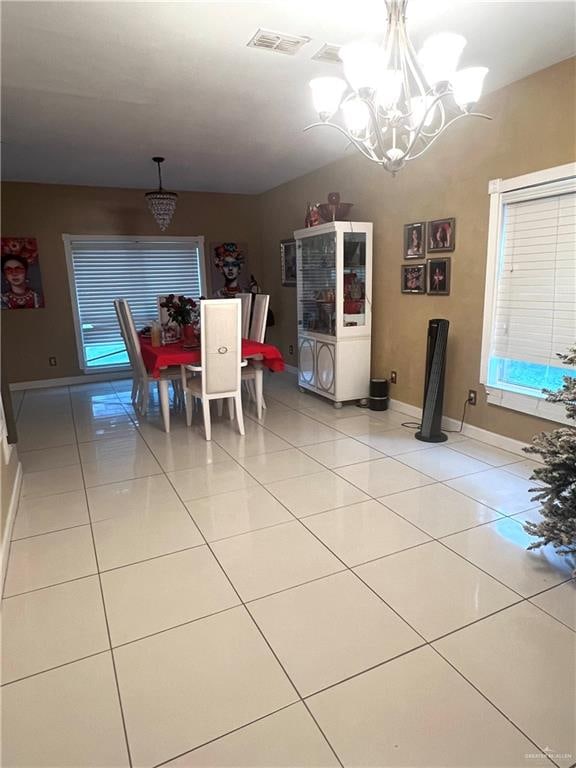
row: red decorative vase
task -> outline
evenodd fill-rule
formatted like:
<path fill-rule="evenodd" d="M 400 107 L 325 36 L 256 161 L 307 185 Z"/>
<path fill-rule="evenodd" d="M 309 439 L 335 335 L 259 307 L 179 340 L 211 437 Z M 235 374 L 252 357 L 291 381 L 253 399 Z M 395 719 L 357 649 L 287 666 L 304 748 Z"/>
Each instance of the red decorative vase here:
<path fill-rule="evenodd" d="M 186 324 L 182 326 L 182 337 L 184 346 L 191 347 L 198 345 L 198 340 L 195 328 L 192 324 Z"/>

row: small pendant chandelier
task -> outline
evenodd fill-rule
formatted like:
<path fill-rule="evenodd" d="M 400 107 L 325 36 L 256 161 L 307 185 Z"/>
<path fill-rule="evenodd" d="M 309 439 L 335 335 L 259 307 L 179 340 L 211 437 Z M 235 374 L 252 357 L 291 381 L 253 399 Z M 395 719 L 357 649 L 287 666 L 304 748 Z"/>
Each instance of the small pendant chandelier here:
<path fill-rule="evenodd" d="M 406 25 L 406 8 L 408 0 L 385 0 L 388 16 L 387 32 L 382 45 L 367 41 L 353 42 L 343 47 L 340 52 L 345 78 L 331 77 L 316 78 L 310 82 L 314 104 L 321 122 L 308 127 L 328 125 L 338 130 L 368 159 L 395 175 L 407 162 L 421 156 L 448 127 L 461 118 L 469 116 L 491 118 L 472 111 L 481 94 L 484 78 L 488 70 L 484 67 L 473 67 L 457 70 L 458 61 L 467 40 L 459 34 L 441 33 L 428 38 L 417 55 L 408 36 Z"/>
<path fill-rule="evenodd" d="M 158 173 L 159 185 L 158 190 L 145 193 L 145 196 L 150 209 L 162 232 L 169 226 L 175 211 L 178 195 L 173 192 L 166 191 L 162 186 L 161 164 L 164 162 L 165 158 L 161 157 L 153 157 L 152 159 L 158 166 Z"/>

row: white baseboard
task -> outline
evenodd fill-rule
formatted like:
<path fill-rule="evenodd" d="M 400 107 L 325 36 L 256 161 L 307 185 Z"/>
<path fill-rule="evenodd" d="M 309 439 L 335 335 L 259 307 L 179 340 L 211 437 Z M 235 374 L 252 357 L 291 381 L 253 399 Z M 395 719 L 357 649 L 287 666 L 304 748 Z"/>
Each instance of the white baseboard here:
<path fill-rule="evenodd" d="M 470 424 L 464 423 L 461 433 L 465 436 L 522 456 L 524 459 L 526 456 L 523 449 L 528 445 L 524 442 L 495 433 Z M 420 419 L 422 412 L 421 408 L 398 400 L 390 399 L 390 408 L 413 417 Z M 447 417 L 443 417 L 442 422 L 442 426 L 446 429 L 454 430 L 460 428 L 460 421 Z"/>
<path fill-rule="evenodd" d="M 10 390 L 15 391 L 31 389 L 37 389 L 80 384 L 85 384 L 130 378 L 132 375 L 130 368 L 123 371 L 82 375 L 78 376 L 39 380 L 23 382 L 18 382 L 10 384 Z"/>
<path fill-rule="evenodd" d="M 290 364 L 285 364 L 285 371 L 291 373 L 296 374 L 298 373 L 298 369 L 296 366 L 288 365 Z"/>
<path fill-rule="evenodd" d="M 8 557 L 13 528 L 19 501 L 22 482 L 22 465 L 19 461 L 16 473 L 7 516 L 5 528 L 1 544 L 0 555 L 0 594 L 3 594 L 4 584 L 8 561 Z"/>

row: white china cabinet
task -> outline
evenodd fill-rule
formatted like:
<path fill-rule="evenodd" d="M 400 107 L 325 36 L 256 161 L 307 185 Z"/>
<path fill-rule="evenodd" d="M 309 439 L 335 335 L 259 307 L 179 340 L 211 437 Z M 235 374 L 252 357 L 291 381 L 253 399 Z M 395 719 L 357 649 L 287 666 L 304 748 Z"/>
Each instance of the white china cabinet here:
<path fill-rule="evenodd" d="M 297 293 L 298 311 L 299 387 L 318 393 L 333 401 L 336 408 L 346 401 L 367 398 L 369 389 L 371 345 L 372 223 L 336 221 L 314 227 L 298 230 L 294 234 L 297 245 Z"/>

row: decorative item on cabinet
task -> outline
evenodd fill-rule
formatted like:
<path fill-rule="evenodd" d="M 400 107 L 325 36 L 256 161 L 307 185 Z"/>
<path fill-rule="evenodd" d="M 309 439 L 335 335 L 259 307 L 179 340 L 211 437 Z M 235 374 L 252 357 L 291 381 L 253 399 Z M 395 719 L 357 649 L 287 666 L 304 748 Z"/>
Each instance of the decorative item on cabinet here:
<path fill-rule="evenodd" d="M 319 225 L 323 223 L 323 221 L 318 208 L 318 205 L 308 202 L 306 212 L 304 224 L 306 228 L 310 228 Z"/>
<path fill-rule="evenodd" d="M 336 192 L 328 193 L 328 203 L 321 203 L 317 205 L 320 215 L 325 223 L 332 221 L 344 221 L 349 215 L 353 204 L 349 203 L 342 203 L 340 200 L 340 193 Z"/>

